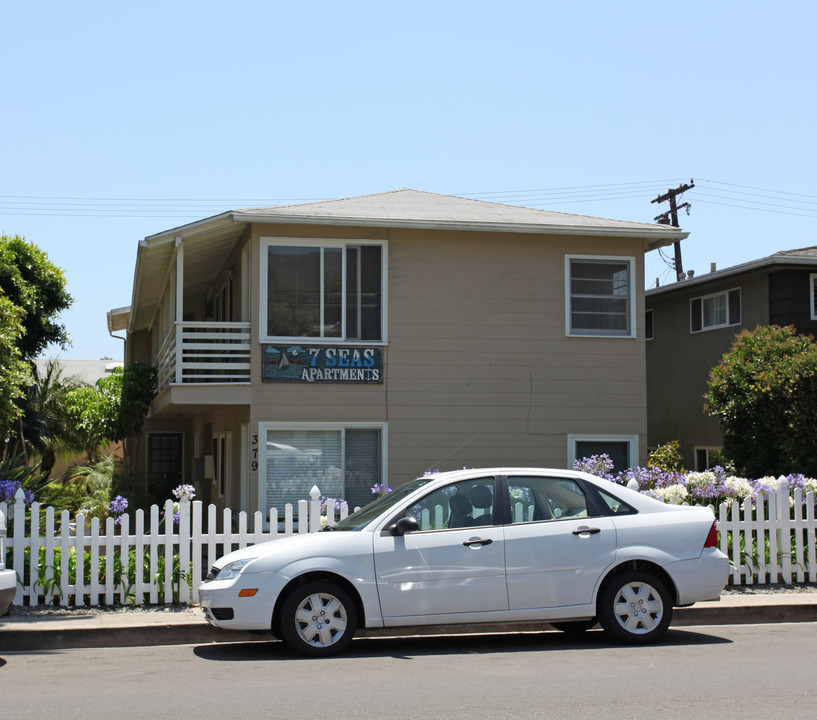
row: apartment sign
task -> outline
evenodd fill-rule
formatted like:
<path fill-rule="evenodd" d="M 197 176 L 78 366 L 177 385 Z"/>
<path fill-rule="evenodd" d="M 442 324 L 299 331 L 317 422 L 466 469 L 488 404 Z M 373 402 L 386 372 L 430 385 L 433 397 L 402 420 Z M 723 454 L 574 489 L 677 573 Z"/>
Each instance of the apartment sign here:
<path fill-rule="evenodd" d="M 269 382 L 310 383 L 383 383 L 381 352 L 380 348 L 333 346 L 264 345 L 262 381 Z"/>

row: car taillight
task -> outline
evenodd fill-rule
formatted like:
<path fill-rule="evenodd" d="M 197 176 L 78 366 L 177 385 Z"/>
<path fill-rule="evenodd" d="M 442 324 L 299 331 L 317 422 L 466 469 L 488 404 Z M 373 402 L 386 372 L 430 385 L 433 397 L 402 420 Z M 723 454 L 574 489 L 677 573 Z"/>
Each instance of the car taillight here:
<path fill-rule="evenodd" d="M 718 533 L 715 520 L 713 522 L 705 542 L 704 547 L 718 547 Z"/>

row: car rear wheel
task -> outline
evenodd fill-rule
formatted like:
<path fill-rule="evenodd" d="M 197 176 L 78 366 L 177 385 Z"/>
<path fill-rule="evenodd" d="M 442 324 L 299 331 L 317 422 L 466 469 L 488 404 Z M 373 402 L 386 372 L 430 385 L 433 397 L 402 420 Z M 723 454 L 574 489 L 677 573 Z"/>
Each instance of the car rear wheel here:
<path fill-rule="evenodd" d="M 314 657 L 334 655 L 346 649 L 352 640 L 357 624 L 357 614 L 353 600 L 343 588 L 333 582 L 313 581 L 297 587 L 291 592 L 282 605 L 281 612 L 280 634 L 284 642 L 294 651 L 300 654 Z"/>
<path fill-rule="evenodd" d="M 671 621 L 672 615 L 672 601 L 664 583 L 651 573 L 635 571 L 618 574 L 607 582 L 599 595 L 598 604 L 598 615 L 600 623 L 607 633 L 622 642 L 633 644 L 642 644 L 655 641 L 665 633 Z"/>

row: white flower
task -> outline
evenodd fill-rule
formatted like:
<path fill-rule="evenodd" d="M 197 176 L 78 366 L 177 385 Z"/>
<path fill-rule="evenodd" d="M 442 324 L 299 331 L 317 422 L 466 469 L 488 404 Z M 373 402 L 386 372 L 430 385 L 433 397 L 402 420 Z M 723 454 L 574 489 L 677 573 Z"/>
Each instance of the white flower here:
<path fill-rule="evenodd" d="M 675 484 L 664 487 L 655 489 L 654 491 L 658 499 L 662 500 L 666 503 L 671 504 L 681 504 L 688 498 L 688 492 L 686 486 L 679 484 Z"/>
<path fill-rule="evenodd" d="M 717 479 L 714 473 L 710 471 L 704 471 L 700 472 L 691 472 L 686 475 L 686 484 L 688 488 L 703 487 L 716 483 Z"/>
<path fill-rule="evenodd" d="M 757 484 L 767 489 L 775 490 L 779 489 L 778 478 L 771 476 L 766 476 L 757 480 Z"/>
<path fill-rule="evenodd" d="M 749 497 L 753 494 L 753 489 L 751 484 L 748 479 L 740 477 L 730 477 L 725 480 L 726 494 L 730 497 L 742 499 Z"/>
<path fill-rule="evenodd" d="M 817 495 L 817 479 L 811 478 L 804 478 L 803 483 L 803 491 L 805 495 L 810 492 Z"/>

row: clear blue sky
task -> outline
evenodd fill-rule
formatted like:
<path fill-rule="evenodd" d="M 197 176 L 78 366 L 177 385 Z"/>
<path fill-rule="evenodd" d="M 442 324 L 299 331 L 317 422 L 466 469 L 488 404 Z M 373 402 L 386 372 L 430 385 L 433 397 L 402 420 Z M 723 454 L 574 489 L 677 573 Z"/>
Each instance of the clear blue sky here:
<path fill-rule="evenodd" d="M 145 236 L 233 208 L 362 194 L 406 187 L 605 217 L 649 222 L 666 208 L 649 202 L 670 187 L 694 177 L 697 187 L 683 198 L 694 206 L 680 224 L 692 234 L 683 245 L 684 268 L 706 273 L 712 261 L 722 268 L 784 250 L 817 244 L 817 149 L 814 142 L 817 3 L 804 1 L 559 3 L 538 1 L 286 2 L 4 2 L 0 8 L 3 43 L 0 78 L 0 230 L 34 241 L 66 272 L 75 304 L 63 317 L 75 345 L 62 358 L 122 357 L 122 342 L 107 336 L 106 310 L 129 305 L 137 243 Z M 673 277 L 655 251 L 647 256 L 647 286 Z"/>

